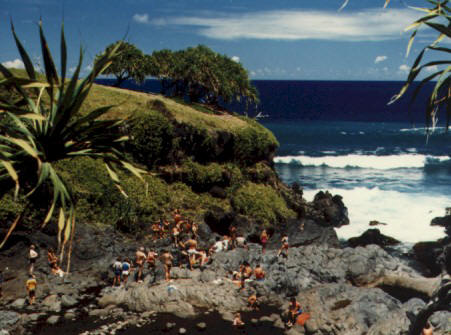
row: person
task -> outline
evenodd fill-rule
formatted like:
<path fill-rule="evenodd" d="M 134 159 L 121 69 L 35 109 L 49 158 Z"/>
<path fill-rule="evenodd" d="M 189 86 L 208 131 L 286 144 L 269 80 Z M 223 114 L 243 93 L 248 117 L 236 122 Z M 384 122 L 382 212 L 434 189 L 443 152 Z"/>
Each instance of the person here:
<path fill-rule="evenodd" d="M 58 265 L 58 259 L 53 249 L 52 248 L 48 248 L 48 253 L 47 253 L 49 265 L 53 274 L 55 275 L 59 275 L 61 278 L 64 274 L 64 273 L 60 267 Z"/>
<path fill-rule="evenodd" d="M 245 323 L 241 320 L 241 316 L 239 312 L 236 312 L 233 321 L 233 326 L 237 327 L 241 327 L 245 325 Z"/>
<path fill-rule="evenodd" d="M 131 269 L 131 263 L 129 258 L 125 258 L 125 259 L 122 264 L 122 270 L 123 286 L 126 287 L 129 275 L 130 275 Z"/>
<path fill-rule="evenodd" d="M 431 324 L 429 323 L 431 322 L 426 322 L 425 328 L 422 331 L 422 335 L 433 335 L 433 329 Z"/>
<path fill-rule="evenodd" d="M 265 254 L 266 246 L 267 243 L 269 239 L 268 233 L 267 232 L 264 228 L 260 236 L 260 240 L 262 247 L 262 254 Z"/>
<path fill-rule="evenodd" d="M 301 313 L 302 315 L 302 311 L 299 301 L 298 303 L 295 297 L 293 297 L 290 299 L 290 303 L 288 309 L 288 315 L 289 319 L 287 323 L 288 328 L 289 327 L 293 326 L 296 322 L 297 318 Z"/>
<path fill-rule="evenodd" d="M 250 279 L 253 273 L 253 271 L 249 263 L 245 261 L 240 268 L 241 280 L 241 289 L 243 290 L 245 286 L 245 281 Z"/>
<path fill-rule="evenodd" d="M 261 264 L 257 264 L 256 268 L 254 270 L 254 274 L 257 281 L 263 281 L 265 278 L 266 273 L 265 272 L 260 265 Z"/>
<path fill-rule="evenodd" d="M 28 280 L 26 282 L 26 288 L 28 295 L 29 299 L 29 303 L 30 305 L 34 304 L 36 298 L 36 294 L 37 282 L 34 275 L 30 275 Z"/>
<path fill-rule="evenodd" d="M 282 241 L 282 245 L 278 252 L 278 258 L 282 252 L 284 253 L 287 258 L 288 256 L 288 247 L 289 249 L 288 236 L 286 235 L 285 234 L 282 238 L 281 243 Z"/>
<path fill-rule="evenodd" d="M 173 215 L 174 223 L 177 225 L 182 219 L 179 209 L 175 209 Z"/>
<path fill-rule="evenodd" d="M 198 224 L 195 222 L 193 222 L 191 228 L 192 233 L 196 239 L 197 241 L 198 233 L 197 235 L 198 229 Z"/>
<path fill-rule="evenodd" d="M 180 232 L 179 227 L 178 229 L 177 225 L 172 228 L 172 234 L 173 240 L 175 247 L 178 247 L 178 239 Z"/>
<path fill-rule="evenodd" d="M 38 254 L 35 249 L 36 249 L 34 244 L 32 244 L 30 245 L 29 254 L 29 274 L 32 275 L 34 271 L 34 265 L 39 255 Z"/>
<path fill-rule="evenodd" d="M 170 234 L 170 224 L 168 220 L 164 219 L 163 224 L 163 237 L 164 237 Z"/>
<path fill-rule="evenodd" d="M 153 235 L 153 239 L 154 241 L 159 239 L 160 238 L 160 234 L 161 234 L 159 222 L 155 222 L 152 226 Z"/>
<path fill-rule="evenodd" d="M 213 246 L 209 249 L 210 253 L 216 253 L 220 252 L 224 250 L 224 245 L 223 241 L 220 240 L 220 237 L 217 236 L 215 239 L 216 242 L 215 242 Z"/>
<path fill-rule="evenodd" d="M 199 250 L 198 256 L 200 259 L 200 266 L 203 267 L 204 265 L 208 263 L 209 259 L 207 250 L 201 250 L 200 252 Z"/>
<path fill-rule="evenodd" d="M 155 269 L 156 263 L 156 257 L 159 255 L 156 252 L 149 250 L 147 254 L 147 256 L 146 261 L 148 265 L 148 269 Z"/>
<path fill-rule="evenodd" d="M 255 310 L 259 310 L 259 304 L 256 293 L 254 293 L 250 295 L 248 299 L 248 305 L 250 309 Z"/>
<path fill-rule="evenodd" d="M 196 261 L 196 256 L 198 253 L 196 249 L 197 247 L 197 241 L 192 238 L 190 238 L 185 242 L 185 246 L 186 246 L 189 259 L 189 261 L 190 269 L 193 270 L 193 266 Z"/>
<path fill-rule="evenodd" d="M 116 284 L 120 286 L 121 279 L 122 273 L 122 265 L 121 258 L 119 257 L 117 257 L 115 262 L 112 264 L 114 275 L 113 283 L 112 287 L 115 287 L 116 285 Z"/>
<path fill-rule="evenodd" d="M 230 236 L 226 235 L 224 235 L 223 238 L 222 242 L 223 244 L 223 249 L 224 251 L 228 251 L 230 249 L 232 244 Z"/>
<path fill-rule="evenodd" d="M 240 234 L 236 237 L 235 242 L 235 246 L 238 247 L 243 248 L 247 250 L 248 250 L 247 242 L 245 238 L 242 234 Z"/>
<path fill-rule="evenodd" d="M 168 283 L 171 279 L 170 276 L 170 272 L 172 267 L 173 257 L 169 251 L 165 250 L 161 256 L 161 259 L 164 265 L 165 273 L 165 278 Z"/>
<path fill-rule="evenodd" d="M 140 247 L 136 252 L 135 257 L 135 262 L 138 268 L 137 278 L 137 282 L 139 283 L 143 282 L 142 278 L 143 272 L 144 263 L 146 258 L 146 256 L 144 252 L 145 251 L 144 247 Z"/>
<path fill-rule="evenodd" d="M 233 249 L 235 248 L 235 244 L 237 235 L 237 229 L 234 225 L 230 225 L 229 228 L 230 244 L 230 248 Z"/>

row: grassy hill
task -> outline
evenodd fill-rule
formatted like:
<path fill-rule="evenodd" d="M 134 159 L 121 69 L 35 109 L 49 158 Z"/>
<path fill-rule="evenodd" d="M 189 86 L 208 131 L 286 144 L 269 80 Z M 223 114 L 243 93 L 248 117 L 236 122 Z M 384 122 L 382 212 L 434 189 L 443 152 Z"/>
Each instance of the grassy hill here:
<path fill-rule="evenodd" d="M 79 221 L 99 225 L 114 225 L 127 232 L 136 233 L 148 228 L 150 223 L 168 215 L 177 207 L 189 218 L 202 223 L 206 211 L 219 207 L 225 211 L 233 211 L 256 223 L 271 225 L 292 217 L 296 217 L 296 213 L 290 207 L 292 195 L 290 190 L 280 182 L 272 167 L 272 159 L 278 144 L 273 134 L 255 121 L 241 116 L 214 112 L 200 105 L 188 105 L 160 95 L 143 93 L 95 85 L 81 110 L 85 112 L 100 106 L 115 105 L 105 117 L 128 119 L 123 132 L 131 137 L 125 148 L 131 160 L 149 172 L 145 177 L 146 185 L 131 175 L 120 173 L 124 189 L 129 197 L 123 197 L 110 180 L 102 162 L 85 158 L 76 158 L 59 162 L 58 168 L 66 181 L 72 186 L 77 203 Z M 38 198 L 15 203 L 11 194 L 7 194 L 0 201 L 0 225 L 7 225 L 13 220 L 18 209 L 27 201 L 33 202 L 24 223 L 34 226 L 46 210 L 47 203 Z"/>

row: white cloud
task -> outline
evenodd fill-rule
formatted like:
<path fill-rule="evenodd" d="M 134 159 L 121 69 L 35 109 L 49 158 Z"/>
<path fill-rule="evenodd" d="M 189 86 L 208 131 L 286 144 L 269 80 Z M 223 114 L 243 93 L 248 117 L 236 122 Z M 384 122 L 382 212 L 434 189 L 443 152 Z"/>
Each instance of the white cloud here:
<path fill-rule="evenodd" d="M 146 24 L 150 22 L 149 19 L 149 15 L 147 14 L 136 14 L 132 17 L 135 22 L 143 24 Z"/>
<path fill-rule="evenodd" d="M 410 72 L 410 67 L 408 65 L 404 64 L 400 65 L 398 71 L 399 69 L 398 73 L 399 72 L 402 74 L 406 74 Z"/>
<path fill-rule="evenodd" d="M 416 19 L 418 14 L 414 11 L 409 9 L 393 9 L 389 10 L 375 9 L 356 12 L 342 13 L 322 11 L 303 11 L 299 10 L 254 12 L 238 15 L 219 14 L 215 17 L 188 16 L 159 18 L 150 22 L 156 25 L 181 25 L 198 27 L 198 33 L 211 38 L 227 40 L 242 39 L 260 39 L 293 40 L 313 39 L 321 40 L 358 41 L 379 41 L 399 38 L 404 28 L 410 23 Z M 149 19 L 143 15 L 138 17 L 143 21 Z"/>
<path fill-rule="evenodd" d="M 92 72 L 93 66 L 94 65 L 91 64 L 87 65 L 84 69 L 84 71 L 90 72 L 91 70 Z"/>
<path fill-rule="evenodd" d="M 10 61 L 6 61 L 1 64 L 7 68 L 13 68 L 20 69 L 24 69 L 24 64 L 21 59 L 17 59 Z"/>
<path fill-rule="evenodd" d="M 435 65 L 427 67 L 424 70 L 427 72 L 432 73 L 437 72 L 439 70 L 437 66 Z"/>
<path fill-rule="evenodd" d="M 236 56 L 232 56 L 231 59 L 233 61 L 239 63 L 240 61 L 240 57 Z"/>
<path fill-rule="evenodd" d="M 380 55 L 382 56 L 377 56 L 375 59 L 374 63 L 376 64 L 384 61 L 387 60 L 388 57 L 384 55 Z"/>

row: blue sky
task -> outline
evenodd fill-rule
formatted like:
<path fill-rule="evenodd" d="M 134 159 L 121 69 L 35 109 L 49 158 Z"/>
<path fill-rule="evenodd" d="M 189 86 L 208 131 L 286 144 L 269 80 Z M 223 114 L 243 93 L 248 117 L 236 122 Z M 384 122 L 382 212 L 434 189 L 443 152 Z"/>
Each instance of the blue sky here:
<path fill-rule="evenodd" d="M 422 13 L 409 9 L 406 5 L 425 5 L 423 0 L 392 0 L 388 9 L 382 10 L 384 0 L 351 0 L 343 11 L 338 11 L 344 0 L 113 0 L 0 0 L 0 62 L 10 66 L 21 66 L 9 26 L 9 16 L 13 19 L 17 32 L 33 59 L 38 63 L 40 52 L 37 24 L 41 15 L 48 40 L 57 62 L 59 49 L 59 33 L 63 16 L 70 55 L 69 66 L 75 67 L 80 45 L 85 49 L 85 72 L 95 56 L 109 44 L 124 37 L 146 53 L 165 48 L 176 50 L 203 43 L 218 52 L 233 57 L 247 68 L 252 79 L 349 80 L 404 80 L 415 55 L 434 35 L 431 31 L 421 31 L 414 46 L 412 55 L 405 59 L 405 52 L 409 34 L 402 30 Z"/>

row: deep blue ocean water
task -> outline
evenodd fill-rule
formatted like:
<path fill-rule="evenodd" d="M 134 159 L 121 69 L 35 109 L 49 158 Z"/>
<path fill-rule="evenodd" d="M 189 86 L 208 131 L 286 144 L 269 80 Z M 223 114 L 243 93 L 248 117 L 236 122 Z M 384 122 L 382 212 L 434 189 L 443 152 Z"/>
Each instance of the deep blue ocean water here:
<path fill-rule="evenodd" d="M 445 207 L 451 207 L 451 137 L 442 126 L 427 135 L 424 126 L 424 108 L 426 101 L 426 92 L 420 96 L 416 104 L 409 108 L 409 97 L 388 107 L 387 102 L 402 87 L 402 82 L 338 82 L 316 81 L 254 81 L 260 93 L 261 103 L 257 111 L 250 111 L 251 115 L 260 112 L 269 117 L 261 119 L 261 123 L 275 133 L 280 144 L 274 166 L 282 180 L 287 183 L 298 182 L 304 189 L 305 198 L 310 199 L 320 190 L 328 190 L 334 194 L 340 194 L 349 211 L 351 224 L 336 230 L 339 236 L 345 238 L 358 235 L 368 229 L 369 220 L 377 220 L 388 224 L 379 228 L 384 233 L 406 242 L 436 239 L 444 235 L 442 228 L 428 226 L 433 217 L 445 215 Z M 145 91 L 159 92 L 159 84 L 155 81 L 147 81 L 143 86 L 138 86 L 129 82 L 125 84 L 127 88 Z M 233 106 L 234 110 L 243 112 L 241 106 Z"/>

